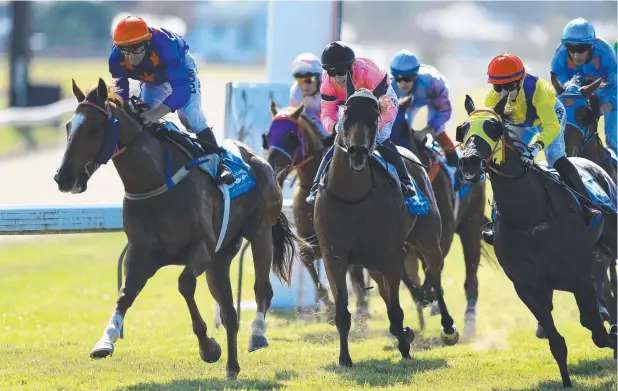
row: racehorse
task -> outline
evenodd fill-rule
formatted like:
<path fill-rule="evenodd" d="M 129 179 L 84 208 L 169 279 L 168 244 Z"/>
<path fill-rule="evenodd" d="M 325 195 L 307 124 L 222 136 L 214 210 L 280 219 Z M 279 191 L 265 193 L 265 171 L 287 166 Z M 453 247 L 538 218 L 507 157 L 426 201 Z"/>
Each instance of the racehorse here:
<path fill-rule="evenodd" d="M 573 157 L 582 157 L 594 162 L 603 168 L 616 183 L 617 175 L 615 158 L 608 148 L 604 148 L 598 133 L 598 121 L 600 117 L 599 98 L 594 94 L 601 85 L 602 77 L 585 84 L 577 75 L 562 86 L 553 72 L 551 78 L 552 84 L 557 93 L 557 98 L 565 108 L 567 121 L 564 134 L 566 156 Z M 595 254 L 598 260 L 593 270 L 593 275 L 603 317 L 612 324 L 616 324 L 617 319 L 616 300 L 617 295 L 616 278 L 616 261 L 610 250 L 604 249 L 596 249 Z M 611 285 L 607 285 L 607 267 L 610 267 Z M 540 325 L 537 329 L 537 336 L 545 337 Z"/>
<path fill-rule="evenodd" d="M 454 188 L 452 180 L 456 181 L 455 174 L 456 167 L 445 167 L 448 163 L 446 157 L 442 155 L 441 147 L 427 134 L 422 134 L 411 129 L 404 117 L 398 116 L 393 126 L 393 133 L 391 137 L 395 144 L 406 148 L 415 154 L 427 168 L 440 213 L 442 228 L 440 245 L 444 258 L 449 253 L 455 232 L 459 235 L 463 250 L 466 269 L 466 278 L 464 284 L 467 306 L 464 317 L 464 328 L 462 338 L 466 342 L 474 339 L 476 332 L 476 306 L 478 298 L 478 279 L 477 274 L 482 253 L 491 264 L 495 267 L 495 259 L 490 256 L 480 235 L 481 227 L 488 221 L 484 214 L 486 198 L 484 181 L 473 184 L 460 184 L 460 188 Z M 405 97 L 399 100 L 399 110 L 405 112 L 412 102 L 411 97 Z M 449 177 L 447 170 L 451 170 L 453 178 Z M 416 281 L 420 280 L 417 275 Z"/>
<path fill-rule="evenodd" d="M 90 354 L 95 359 L 112 355 L 126 313 L 141 290 L 158 269 L 167 265 L 181 265 L 185 267 L 178 279 L 178 288 L 187 303 L 202 360 L 213 364 L 221 357 L 221 347 L 214 339 L 207 336 L 207 328 L 195 302 L 196 278 L 205 272 L 209 290 L 222 310 L 222 320 L 227 332 L 228 361 L 226 367 L 227 378 L 235 379 L 240 371 L 237 355 L 238 318 L 233 303 L 229 272 L 231 261 L 238 251 L 244 237 L 251 242 L 255 271 L 255 293 L 258 308 L 249 345 L 250 351 L 268 346 L 265 336 L 265 316 L 270 306 L 273 292 L 269 279 L 271 267 L 280 280 L 289 284 L 296 239 L 282 210 L 282 194 L 271 166 L 241 142 L 226 139 L 222 144 L 226 147 L 225 157 L 237 178 L 235 184 L 218 187 L 213 180 L 212 164 L 217 155 L 204 156 L 199 146 L 179 132 L 147 129 L 132 117 L 124 101 L 100 78 L 98 85 L 84 94 L 73 80 L 73 92 L 79 103 L 72 118 L 67 122 L 67 146 L 59 169 L 54 178 L 60 191 L 76 194 L 86 191 L 88 180 L 100 165 L 112 160 L 124 185 L 123 218 L 124 230 L 128 239 L 128 248 L 124 264 L 125 277 L 114 312 L 101 338 Z"/>
<path fill-rule="evenodd" d="M 428 276 L 435 290 L 440 308 L 442 328 L 442 340 L 450 346 L 460 339 L 452 318 L 448 312 L 441 289 L 441 270 L 443 259 L 439 244 L 441 230 L 439 213 L 428 176 L 422 168 L 410 162 L 405 162 L 418 190 L 411 214 L 409 210 L 408 201 L 403 198 L 399 184 L 395 177 L 385 171 L 373 154 L 376 144 L 380 106 L 378 98 L 386 88 L 388 75 L 372 91 L 362 88 L 356 91 L 349 72 L 346 81 L 346 100 L 342 119 L 343 131 L 336 136 L 334 154 L 325 177 L 325 184 L 320 185 L 315 204 L 314 225 L 330 286 L 334 291 L 336 311 L 335 320 L 340 339 L 339 365 L 351 367 L 352 363 L 348 347 L 348 338 L 351 322 L 351 316 L 347 308 L 346 273 L 349 263 L 363 266 L 377 283 L 380 295 L 384 299 L 390 324 L 389 332 L 398 339 L 398 348 L 403 358 L 410 358 L 410 343 L 414 336 L 411 329 L 403 327 L 404 314 L 399 303 L 399 290 L 405 253 L 404 248 L 406 242 L 418 249 L 426 263 Z M 417 157 L 401 147 L 398 151 L 411 161 L 420 164 Z"/>
<path fill-rule="evenodd" d="M 567 347 L 564 339 L 557 331 L 551 313 L 553 307 L 550 292 L 555 289 L 574 293 L 579 310 L 581 324 L 592 332 L 592 339 L 599 348 L 607 347 L 616 350 L 616 329 L 613 325 L 611 337 L 604 327 L 599 313 L 595 291 L 591 275 L 594 246 L 600 243 L 616 251 L 616 213 L 605 214 L 602 222 L 592 229 L 588 228 L 584 221 L 583 213 L 576 199 L 556 176 L 546 169 L 536 165 L 529 166 L 521 160 L 519 147 L 526 146 L 509 131 L 508 125 L 511 121 L 505 110 L 508 96 L 504 97 L 493 109 L 485 108 L 477 110 L 471 98 L 466 96 L 465 107 L 469 115 L 469 119 L 457 128 L 457 140 L 465 144 L 459 163 L 459 168 L 464 178 L 470 181 L 478 181 L 485 171 L 491 180 L 497 212 L 495 220 L 494 248 L 498 261 L 513 284 L 518 295 L 544 329 L 549 341 L 550 349 L 558 365 L 564 387 L 572 386 L 567 367 Z M 616 187 L 611 178 L 597 165 L 582 158 L 568 158 L 577 168 L 580 175 L 592 178 L 615 203 Z M 609 208 L 612 203 L 608 202 L 604 205 Z"/>
<path fill-rule="evenodd" d="M 312 182 L 317 172 L 321 160 L 326 150 L 332 143 L 332 138 L 324 138 L 315 124 L 303 112 L 304 106 L 283 108 L 279 110 L 275 102 L 271 100 L 270 109 L 273 119 L 268 131 L 263 134 L 263 148 L 268 151 L 268 161 L 275 171 L 281 187 L 287 176 L 292 170 L 296 171 L 297 178 L 294 191 L 293 210 L 298 236 L 306 241 L 311 246 L 305 246 L 300 252 L 300 259 L 307 269 L 317 290 L 317 300 L 322 300 L 330 314 L 334 314 L 334 305 L 328 295 L 328 291 L 319 280 L 317 271 L 313 263 L 322 256 L 315 235 L 313 220 L 314 207 L 304 200 L 309 194 Z M 357 297 L 357 308 L 356 317 L 369 317 L 368 302 L 368 296 L 362 268 L 352 265 L 349 269 L 349 275 Z"/>

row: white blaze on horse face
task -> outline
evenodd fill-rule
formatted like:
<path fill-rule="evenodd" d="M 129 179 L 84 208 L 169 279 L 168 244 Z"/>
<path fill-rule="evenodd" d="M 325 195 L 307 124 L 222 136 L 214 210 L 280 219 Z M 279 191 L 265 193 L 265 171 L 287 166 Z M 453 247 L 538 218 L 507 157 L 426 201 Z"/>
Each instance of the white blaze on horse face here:
<path fill-rule="evenodd" d="M 68 132 L 69 137 L 73 137 L 75 133 L 85 121 L 86 119 L 85 115 L 82 113 L 77 113 L 76 111 L 69 121 L 69 134 Z"/>

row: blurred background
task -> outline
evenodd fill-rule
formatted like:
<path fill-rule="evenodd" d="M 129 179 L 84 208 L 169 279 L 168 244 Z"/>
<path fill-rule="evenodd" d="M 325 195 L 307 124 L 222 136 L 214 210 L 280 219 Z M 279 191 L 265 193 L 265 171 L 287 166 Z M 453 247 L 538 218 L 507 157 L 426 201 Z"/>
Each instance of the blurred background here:
<path fill-rule="evenodd" d="M 128 14 L 140 16 L 153 25 L 168 28 L 185 36 L 199 64 L 206 116 L 221 136 L 224 123 L 226 82 L 267 82 L 266 62 L 268 1 L 203 1 L 199 2 L 93 1 L 0 1 L 0 180 L 11 192 L 1 192 L 0 204 L 30 203 L 121 202 L 122 191 L 113 169 L 101 170 L 93 184 L 103 191 L 91 191 L 79 197 L 63 195 L 53 189 L 52 172 L 59 164 L 64 147 L 64 123 L 75 106 L 71 91 L 71 77 L 83 88 L 93 85 L 101 77 L 108 79 L 107 57 L 112 46 L 111 32 L 116 21 Z M 452 133 L 461 118 L 465 93 L 481 100 L 487 90 L 485 74 L 488 61 L 499 52 L 517 53 L 536 74 L 548 78 L 550 61 L 564 26 L 571 19 L 582 16 L 592 20 L 598 35 L 613 45 L 617 34 L 617 3 L 613 1 L 602 2 L 582 1 L 513 2 L 507 1 L 480 2 L 418 1 L 394 2 L 344 1 L 342 7 L 341 38 L 353 44 L 358 55 L 372 58 L 386 68 L 393 54 L 404 47 L 416 52 L 423 63 L 435 65 L 448 79 L 455 111 L 448 129 Z M 49 167 L 45 172 L 45 191 L 39 190 L 36 181 L 19 181 L 24 172 L 39 172 L 41 167 Z M 9 106 L 43 106 L 26 119 Z M 295 36 L 291 20 L 290 45 L 298 45 L 298 52 L 303 51 L 303 36 Z M 12 76 L 18 81 L 11 92 L 10 81 Z M 422 123 L 426 117 L 422 112 L 415 122 Z M 303 18 L 320 18 L 320 15 L 298 15 Z"/>

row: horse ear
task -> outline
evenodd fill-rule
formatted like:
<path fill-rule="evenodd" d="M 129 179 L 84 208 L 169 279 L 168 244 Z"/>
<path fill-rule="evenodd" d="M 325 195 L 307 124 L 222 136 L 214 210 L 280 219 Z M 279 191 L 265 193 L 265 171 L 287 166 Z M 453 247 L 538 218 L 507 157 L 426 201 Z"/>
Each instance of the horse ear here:
<path fill-rule="evenodd" d="M 97 97 L 103 101 L 106 101 L 108 97 L 108 92 L 107 87 L 103 79 L 99 78 L 99 82 L 97 88 Z"/>
<path fill-rule="evenodd" d="M 553 72 L 551 72 L 551 82 L 557 94 L 558 95 L 562 95 L 563 91 L 564 93 L 564 88 L 560 83 L 557 78 L 556 74 Z"/>
<path fill-rule="evenodd" d="M 508 99 L 508 96 L 510 95 L 507 94 L 499 101 L 493 109 L 501 118 L 504 114 L 504 113 Z"/>
<path fill-rule="evenodd" d="M 86 98 L 84 94 L 81 90 L 77 85 L 74 79 L 72 79 L 72 88 L 74 96 L 77 98 L 78 102 L 81 102 L 85 100 Z"/>
<path fill-rule="evenodd" d="M 373 95 L 377 98 L 379 98 L 386 93 L 388 79 L 388 75 L 386 73 L 381 82 L 377 85 L 373 91 Z"/>
<path fill-rule="evenodd" d="M 356 89 L 354 85 L 352 80 L 352 76 L 350 71 L 347 71 L 346 76 L 346 98 L 348 98 L 355 93 Z"/>
<path fill-rule="evenodd" d="M 271 100 L 270 105 L 270 111 L 273 117 L 275 117 L 277 115 L 278 111 L 276 102 L 273 100 Z"/>
<path fill-rule="evenodd" d="M 468 95 L 466 95 L 464 106 L 469 116 L 476 108 L 472 98 Z"/>
<path fill-rule="evenodd" d="M 296 108 L 291 114 L 291 118 L 298 120 L 304 109 L 304 104 L 302 104 Z"/>
<path fill-rule="evenodd" d="M 595 81 L 588 85 L 584 87 L 582 87 L 580 91 L 583 96 L 589 99 L 600 86 L 602 82 L 602 78 L 597 78 Z"/>

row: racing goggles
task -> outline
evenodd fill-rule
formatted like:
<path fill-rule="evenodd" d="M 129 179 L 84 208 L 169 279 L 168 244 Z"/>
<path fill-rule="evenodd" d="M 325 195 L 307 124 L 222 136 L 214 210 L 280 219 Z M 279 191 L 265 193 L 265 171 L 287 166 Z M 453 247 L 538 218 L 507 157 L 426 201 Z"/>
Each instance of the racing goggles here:
<path fill-rule="evenodd" d="M 565 45 L 567 49 L 570 53 L 584 53 L 590 50 L 591 46 L 591 45 L 583 43 L 566 43 Z"/>
<path fill-rule="evenodd" d="M 119 49 L 123 55 L 127 56 L 128 55 L 132 55 L 130 54 L 137 55 L 143 53 L 146 49 L 147 44 L 138 44 L 140 45 L 124 47 L 119 47 Z"/>
<path fill-rule="evenodd" d="M 501 84 L 494 84 L 493 87 L 494 91 L 498 93 L 502 92 L 503 90 L 509 92 L 514 90 L 518 88 L 519 84 L 519 81 L 514 81 L 509 83 Z"/>
<path fill-rule="evenodd" d="M 339 76 L 345 76 L 350 68 L 349 66 L 344 66 L 346 67 L 341 67 L 327 68 L 326 71 L 328 75 L 328 76 L 332 77 Z"/>
<path fill-rule="evenodd" d="M 401 76 L 395 76 L 395 80 L 397 83 L 402 82 L 408 83 L 414 81 L 416 77 L 414 76 L 416 75 L 405 75 Z"/>
<path fill-rule="evenodd" d="M 316 82 L 317 82 L 317 76 L 315 75 L 295 75 L 295 79 L 296 81 L 299 85 L 304 84 L 310 84 Z"/>

